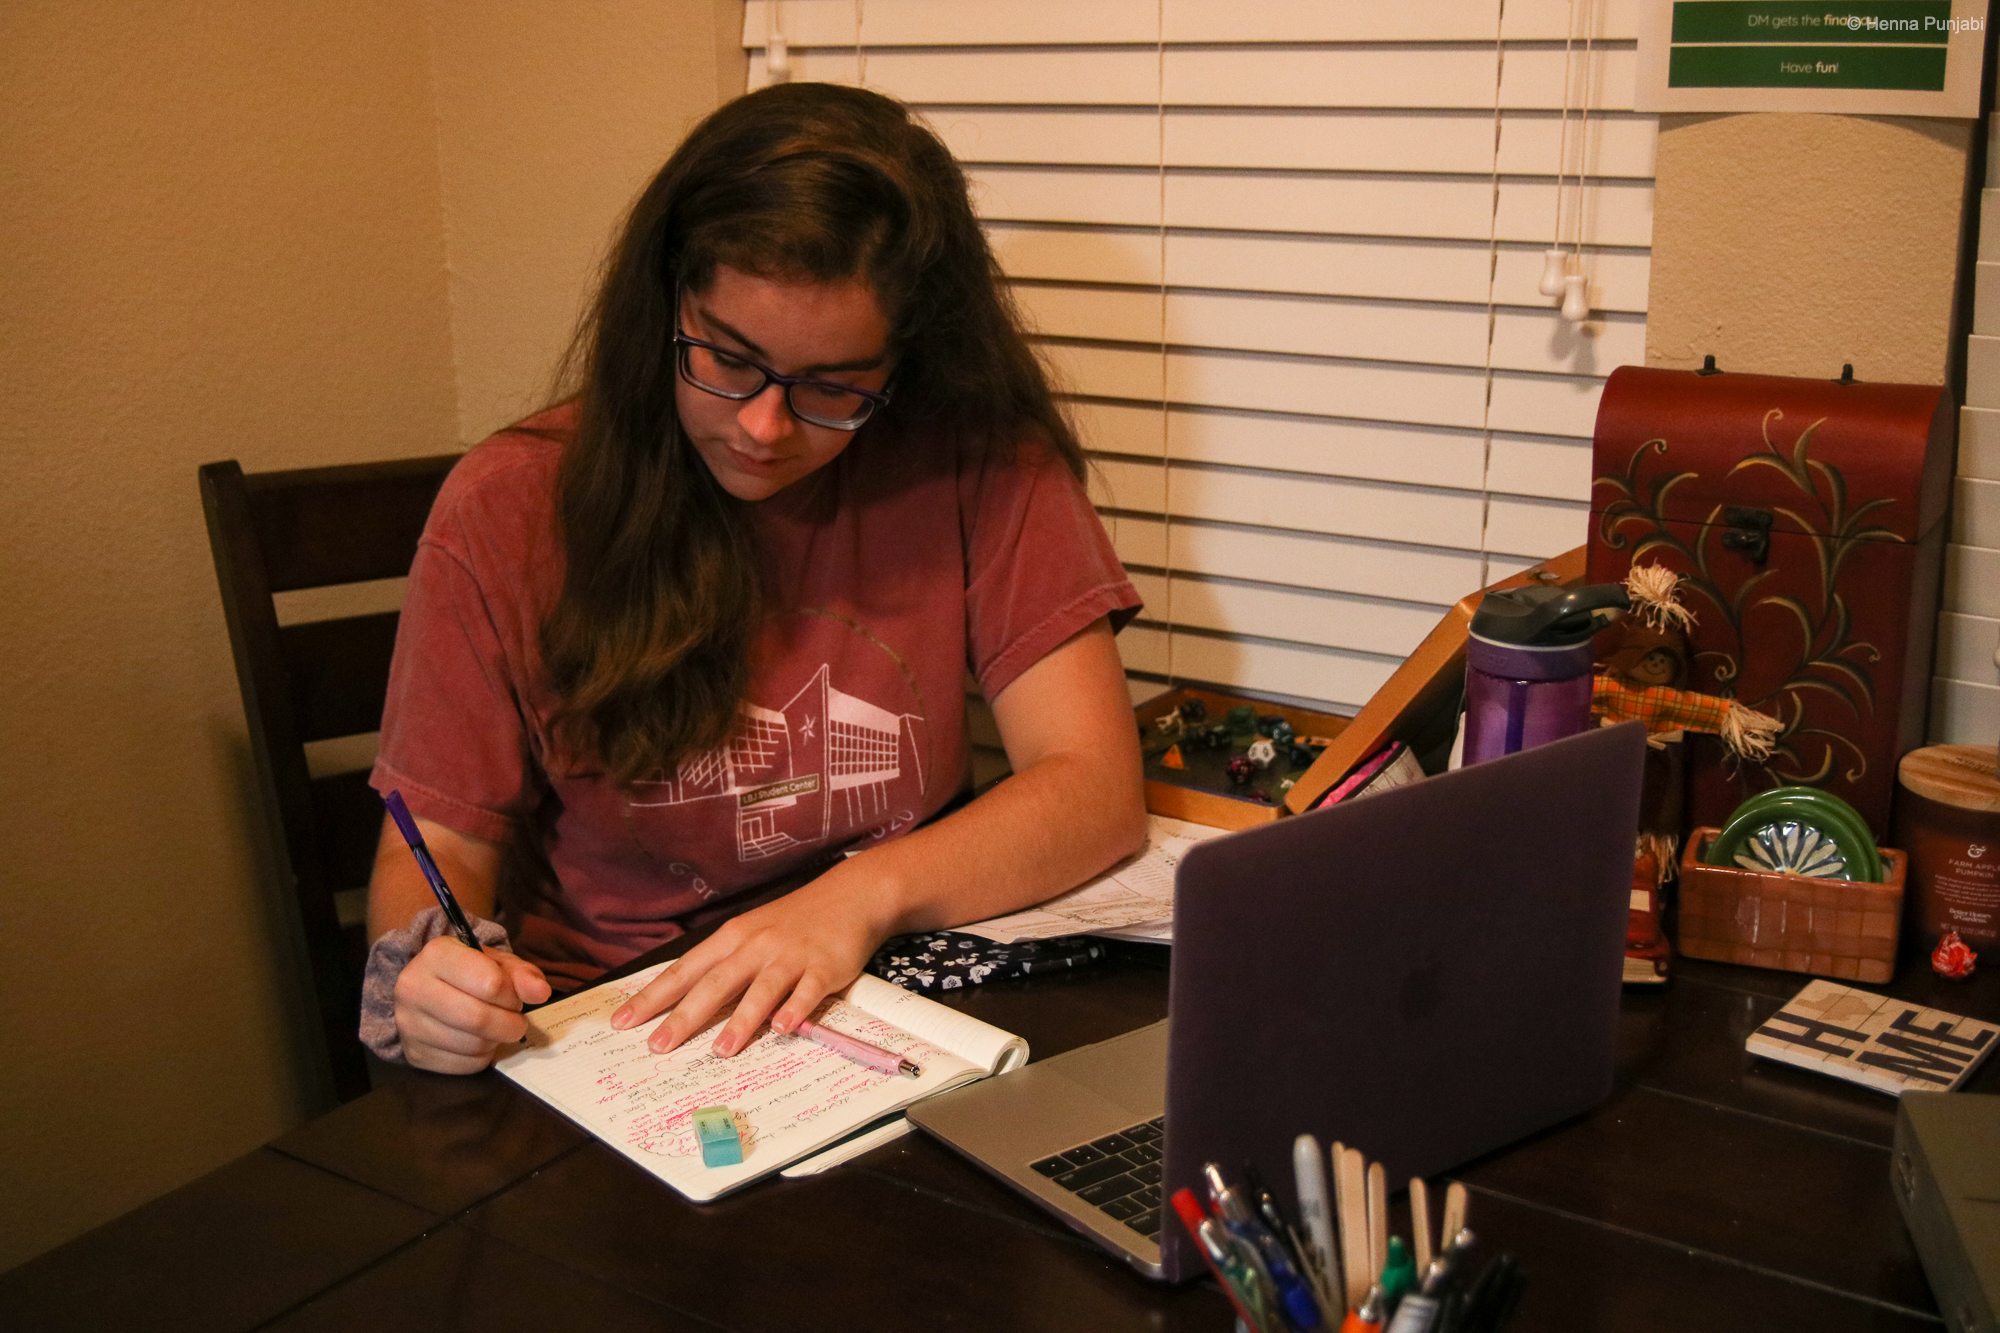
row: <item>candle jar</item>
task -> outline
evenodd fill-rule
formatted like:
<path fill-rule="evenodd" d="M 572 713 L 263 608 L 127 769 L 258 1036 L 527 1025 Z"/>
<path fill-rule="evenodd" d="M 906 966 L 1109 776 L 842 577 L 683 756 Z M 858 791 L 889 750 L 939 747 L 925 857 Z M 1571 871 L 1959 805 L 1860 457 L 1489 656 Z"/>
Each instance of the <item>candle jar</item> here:
<path fill-rule="evenodd" d="M 1909 855 L 1909 920 L 1926 950 L 1933 948 L 1946 930 L 1954 930 L 1973 950 L 1983 951 L 2000 943 L 2000 775 L 1996 775 L 1996 750 L 1990 746 L 1938 745 L 1912 751 L 1900 762 L 1895 841 Z"/>

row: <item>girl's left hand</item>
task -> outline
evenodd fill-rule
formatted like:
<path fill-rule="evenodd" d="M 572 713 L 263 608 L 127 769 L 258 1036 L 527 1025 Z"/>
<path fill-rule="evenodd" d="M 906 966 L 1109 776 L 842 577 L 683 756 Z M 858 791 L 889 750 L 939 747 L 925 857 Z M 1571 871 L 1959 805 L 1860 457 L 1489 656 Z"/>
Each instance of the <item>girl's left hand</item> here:
<path fill-rule="evenodd" d="M 622 1030 L 667 1013 L 647 1043 L 656 1053 L 672 1049 L 701 1031 L 729 1001 L 742 997 L 713 1045 L 717 1055 L 736 1055 L 766 1022 L 778 1033 L 792 1032 L 826 996 L 852 982 L 884 939 L 899 932 L 940 929 L 1018 910 L 1081 883 L 1143 844 L 1146 826 L 1139 748 L 1122 667 L 1107 619 L 1100 618 L 1022 672 L 993 699 L 993 709 L 1013 774 L 954 813 L 843 861 L 798 890 L 734 917 L 614 1012 L 611 1026 Z"/>
<path fill-rule="evenodd" d="M 893 919 L 864 910 L 871 886 L 858 882 L 862 866 L 847 861 L 794 892 L 729 920 L 716 933 L 680 958 L 611 1015 L 612 1028 L 622 1030 L 672 1010 L 648 1039 L 650 1049 L 664 1054 L 702 1030 L 725 1005 L 740 995 L 733 1015 L 713 1044 L 716 1054 L 728 1057 L 743 1049 L 768 1018 L 773 1032 L 791 1032 L 827 996 L 852 982 L 893 926 Z"/>

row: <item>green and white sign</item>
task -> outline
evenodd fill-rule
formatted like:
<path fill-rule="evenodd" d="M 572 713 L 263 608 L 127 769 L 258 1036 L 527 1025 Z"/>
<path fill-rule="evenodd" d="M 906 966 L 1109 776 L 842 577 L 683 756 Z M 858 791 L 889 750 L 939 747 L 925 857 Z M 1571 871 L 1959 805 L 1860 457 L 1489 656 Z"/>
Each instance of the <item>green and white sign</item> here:
<path fill-rule="evenodd" d="M 1653 0 L 1643 18 L 1638 55 L 1637 109 L 1660 111 L 1793 111 L 1957 117 L 1976 117 L 1987 5 L 1985 0 L 1881 0 L 1867 4 L 1802 0 Z"/>

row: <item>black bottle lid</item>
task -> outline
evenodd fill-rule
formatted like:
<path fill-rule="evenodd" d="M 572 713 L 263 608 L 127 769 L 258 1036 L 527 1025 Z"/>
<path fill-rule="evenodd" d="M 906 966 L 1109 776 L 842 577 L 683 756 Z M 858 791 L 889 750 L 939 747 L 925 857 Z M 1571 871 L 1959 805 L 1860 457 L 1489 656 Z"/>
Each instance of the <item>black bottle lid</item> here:
<path fill-rule="evenodd" d="M 1470 625 L 1470 632 L 1482 640 L 1519 647 L 1554 648 L 1573 646 L 1592 637 L 1610 616 L 1604 613 L 1629 609 L 1629 598 L 1622 584 L 1595 584 L 1572 589 L 1534 585 L 1506 591 L 1488 592 L 1482 599 Z"/>

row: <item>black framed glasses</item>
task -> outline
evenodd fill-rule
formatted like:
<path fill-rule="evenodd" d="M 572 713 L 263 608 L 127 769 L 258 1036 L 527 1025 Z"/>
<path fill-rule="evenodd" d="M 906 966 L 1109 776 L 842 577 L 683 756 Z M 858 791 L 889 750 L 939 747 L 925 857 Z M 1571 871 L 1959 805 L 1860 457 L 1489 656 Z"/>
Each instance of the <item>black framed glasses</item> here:
<path fill-rule="evenodd" d="M 677 327 L 673 338 L 680 377 L 695 388 L 729 400 L 746 401 L 762 393 L 771 384 L 782 386 L 789 411 L 800 421 L 842 431 L 856 430 L 891 399 L 889 390 L 873 391 L 831 381 L 782 375 L 747 357 L 685 334 Z"/>

